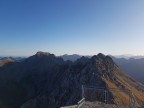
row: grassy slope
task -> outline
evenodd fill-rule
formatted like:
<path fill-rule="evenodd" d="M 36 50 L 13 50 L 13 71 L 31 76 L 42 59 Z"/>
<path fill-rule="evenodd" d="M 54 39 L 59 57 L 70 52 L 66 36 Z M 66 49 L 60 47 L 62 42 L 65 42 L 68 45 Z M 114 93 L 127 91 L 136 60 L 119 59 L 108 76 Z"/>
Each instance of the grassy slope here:
<path fill-rule="evenodd" d="M 138 103 L 138 104 L 142 105 L 140 104 L 144 103 L 144 92 L 140 90 L 139 91 L 136 87 L 136 85 L 143 87 L 144 87 L 144 85 L 136 81 L 130 77 L 123 73 L 118 69 L 117 68 L 115 72 L 117 79 L 116 77 L 116 82 L 117 82 L 123 85 L 125 89 L 130 91 L 134 94 L 133 95 Z M 129 104 L 129 93 L 125 92 L 127 91 L 120 90 L 119 92 L 112 91 L 112 94 L 114 98 L 114 102 L 119 105 L 121 105 L 119 104 L 125 105 Z M 117 84 L 115 84 L 115 82 L 111 80 L 105 79 L 107 78 L 102 77 L 102 78 L 106 83 L 108 88 L 111 89 L 116 89 L 118 90 L 119 88 Z M 129 83 L 130 82 L 132 83 Z"/>

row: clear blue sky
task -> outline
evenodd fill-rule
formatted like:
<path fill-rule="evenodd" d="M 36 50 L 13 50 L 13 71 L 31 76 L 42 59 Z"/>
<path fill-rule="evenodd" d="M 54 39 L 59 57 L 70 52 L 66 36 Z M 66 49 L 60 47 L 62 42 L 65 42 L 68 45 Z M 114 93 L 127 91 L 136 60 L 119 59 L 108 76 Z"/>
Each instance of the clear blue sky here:
<path fill-rule="evenodd" d="M 32 55 L 38 51 L 44 51 L 52 53 L 59 55 L 67 53 L 68 54 L 73 54 L 75 53 L 85 55 L 92 55 L 101 52 L 105 54 L 119 55 L 120 54 L 125 54 L 144 55 L 144 0 L 0 0 L 0 55 L 25 56 Z"/>

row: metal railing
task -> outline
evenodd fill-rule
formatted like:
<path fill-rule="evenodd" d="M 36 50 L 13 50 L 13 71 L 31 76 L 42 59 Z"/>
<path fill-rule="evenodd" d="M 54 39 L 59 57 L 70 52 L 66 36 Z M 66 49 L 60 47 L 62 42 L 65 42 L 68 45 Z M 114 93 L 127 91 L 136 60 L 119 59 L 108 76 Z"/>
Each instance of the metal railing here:
<path fill-rule="evenodd" d="M 82 85 L 82 98 L 84 98 L 86 102 L 87 101 L 92 101 L 90 102 L 97 101 L 102 102 L 106 104 L 115 104 L 120 106 L 124 106 L 130 108 L 137 108 L 139 106 L 134 97 L 131 91 L 124 89 L 108 89 L 108 90 L 105 88 L 92 86 L 88 86 Z"/>
<path fill-rule="evenodd" d="M 80 108 L 83 104 L 85 102 L 85 98 L 82 98 L 78 103 L 78 108 Z"/>

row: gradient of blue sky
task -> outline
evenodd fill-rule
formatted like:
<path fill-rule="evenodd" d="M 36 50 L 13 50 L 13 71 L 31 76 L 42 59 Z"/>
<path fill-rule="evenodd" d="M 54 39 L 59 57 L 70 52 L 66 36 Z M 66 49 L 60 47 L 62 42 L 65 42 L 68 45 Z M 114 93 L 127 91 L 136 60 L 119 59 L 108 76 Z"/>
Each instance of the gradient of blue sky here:
<path fill-rule="evenodd" d="M 144 0 L 0 0 L 0 55 L 14 55 L 27 56 L 32 55 L 38 51 L 44 51 L 54 53 L 57 55 L 66 54 L 64 53 L 71 54 L 76 53 L 84 55 L 92 55 L 101 52 L 105 54 L 114 54 L 112 55 L 126 54 L 143 55 L 144 53 Z"/>

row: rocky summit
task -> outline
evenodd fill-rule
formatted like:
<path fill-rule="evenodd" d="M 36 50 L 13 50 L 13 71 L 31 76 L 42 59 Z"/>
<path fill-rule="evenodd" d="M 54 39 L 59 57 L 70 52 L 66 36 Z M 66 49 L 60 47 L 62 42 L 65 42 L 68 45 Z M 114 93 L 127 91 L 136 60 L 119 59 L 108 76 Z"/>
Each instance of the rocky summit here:
<path fill-rule="evenodd" d="M 13 62 L 4 66 L 0 67 L 0 107 L 5 108 L 59 108 L 62 106 L 75 105 L 78 101 L 82 99 L 82 85 L 88 86 L 92 86 L 105 89 L 110 92 L 110 96 L 112 100 L 111 103 L 117 105 L 127 105 L 129 101 L 129 94 L 123 91 L 121 92 L 111 92 L 111 89 L 115 89 L 119 90 L 124 89 L 132 92 L 134 99 L 140 107 L 144 102 L 144 90 L 143 92 L 144 85 L 122 72 L 119 68 L 109 56 L 105 56 L 104 54 L 100 53 L 89 58 L 85 57 L 82 57 L 74 62 L 68 61 L 64 61 L 61 57 L 57 57 L 53 54 L 43 52 L 39 52 L 34 55 L 20 62 Z M 120 99 L 124 101 L 120 101 Z"/>

